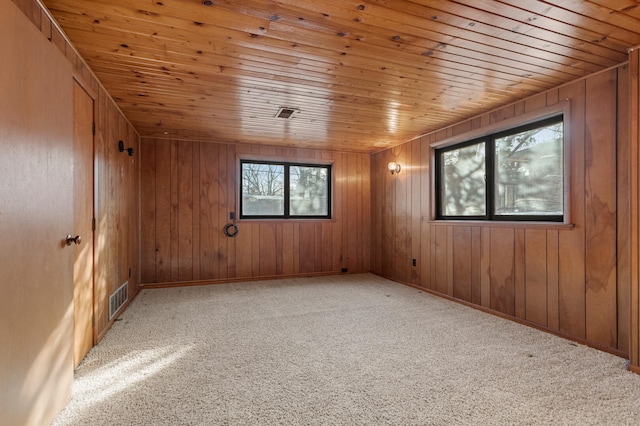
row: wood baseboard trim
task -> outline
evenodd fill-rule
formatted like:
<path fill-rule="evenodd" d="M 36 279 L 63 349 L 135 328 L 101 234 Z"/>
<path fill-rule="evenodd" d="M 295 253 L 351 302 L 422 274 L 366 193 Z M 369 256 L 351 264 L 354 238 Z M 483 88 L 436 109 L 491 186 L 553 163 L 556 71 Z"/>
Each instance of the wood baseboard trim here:
<path fill-rule="evenodd" d="M 636 374 L 640 374 L 640 366 L 637 366 L 629 364 L 628 365 L 627 367 L 628 371 L 632 372 Z"/>
<path fill-rule="evenodd" d="M 314 277 L 363 273 L 365 272 L 348 272 L 344 273 L 337 271 L 333 271 L 329 272 L 320 272 L 280 275 L 271 275 L 251 277 L 225 278 L 209 280 L 181 281 L 157 283 L 144 283 L 140 284 L 140 289 L 150 289 L 165 288 L 189 286 L 210 285 L 225 284 L 241 282 L 248 282 L 269 280 Z"/>

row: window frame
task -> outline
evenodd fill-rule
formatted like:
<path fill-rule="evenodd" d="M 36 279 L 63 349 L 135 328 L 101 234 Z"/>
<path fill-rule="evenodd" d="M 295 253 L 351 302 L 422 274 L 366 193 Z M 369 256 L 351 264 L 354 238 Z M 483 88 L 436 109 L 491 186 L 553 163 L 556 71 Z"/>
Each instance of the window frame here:
<path fill-rule="evenodd" d="M 571 225 L 570 184 L 571 179 L 570 126 L 570 102 L 568 99 L 556 105 L 550 106 L 477 129 L 435 142 L 430 144 L 431 150 L 431 166 L 432 188 L 430 221 L 435 223 L 450 222 L 476 223 L 483 224 L 535 225 L 550 226 Z M 507 215 L 493 214 L 494 204 L 494 195 L 495 185 L 492 181 L 490 186 L 487 181 L 494 178 L 493 170 L 489 170 L 493 165 L 493 159 L 488 161 L 486 173 L 485 199 L 486 215 L 462 216 L 450 216 L 442 215 L 440 209 L 441 186 L 440 165 L 440 153 L 449 150 L 471 146 L 482 141 L 486 143 L 486 156 L 495 157 L 495 147 L 493 140 L 498 137 L 513 134 L 550 123 L 559 118 L 563 122 L 563 215 Z"/>
<path fill-rule="evenodd" d="M 263 219 L 274 220 L 307 220 L 332 219 L 332 212 L 333 204 L 332 200 L 333 174 L 333 169 L 332 164 L 326 163 L 318 163 L 302 161 L 298 162 L 290 161 L 283 161 L 276 159 L 239 158 L 239 176 L 238 180 L 239 194 L 238 200 L 239 216 L 239 220 L 259 220 Z M 284 203 L 282 215 L 245 215 L 243 212 L 243 164 L 260 164 L 280 166 L 284 166 L 283 201 Z M 327 215 L 292 215 L 290 211 L 290 202 L 291 198 L 290 187 L 290 167 L 304 167 L 323 168 L 327 170 Z"/>
<path fill-rule="evenodd" d="M 489 162 L 486 155 L 489 145 L 489 140 L 485 137 L 481 137 L 445 147 L 437 149 L 435 153 L 435 182 L 436 204 L 436 220 L 488 220 L 490 206 L 488 202 L 489 194 L 488 176 L 492 174 L 489 169 Z M 441 154 L 458 149 L 470 147 L 481 144 L 485 143 L 485 192 L 484 196 L 485 202 L 485 215 L 442 215 L 441 203 L 442 197 L 442 180 L 440 171 L 442 166 L 441 163 Z"/>

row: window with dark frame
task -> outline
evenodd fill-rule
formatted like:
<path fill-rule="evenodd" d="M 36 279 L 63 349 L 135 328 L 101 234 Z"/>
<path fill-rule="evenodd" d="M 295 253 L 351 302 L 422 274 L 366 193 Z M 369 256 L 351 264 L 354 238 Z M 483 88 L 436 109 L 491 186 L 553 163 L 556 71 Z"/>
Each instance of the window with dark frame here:
<path fill-rule="evenodd" d="M 289 163 L 287 162 L 240 160 L 241 175 L 240 214 L 241 219 L 266 218 L 285 218 L 308 219 L 319 218 L 326 219 L 331 217 L 331 165 Z"/>
<path fill-rule="evenodd" d="M 564 190 L 565 186 L 563 116 L 562 115 L 435 150 L 436 180 L 436 219 L 515 221 L 539 221 L 560 222 L 564 221 Z"/>

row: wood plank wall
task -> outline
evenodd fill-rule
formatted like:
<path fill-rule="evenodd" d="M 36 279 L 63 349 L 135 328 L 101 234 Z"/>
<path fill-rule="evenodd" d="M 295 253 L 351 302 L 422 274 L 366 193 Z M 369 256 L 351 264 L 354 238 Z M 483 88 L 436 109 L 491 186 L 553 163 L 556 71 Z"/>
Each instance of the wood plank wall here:
<path fill-rule="evenodd" d="M 95 245 L 94 297 L 97 333 L 99 342 L 115 319 L 109 320 L 109 296 L 124 283 L 128 281 L 129 300 L 133 300 L 139 289 L 139 276 L 140 215 L 139 192 L 140 138 L 134 129 L 125 119 L 106 92 L 100 87 L 95 109 L 96 134 L 94 139 L 95 153 L 96 202 L 95 211 L 96 222 Z M 126 148 L 134 147 L 134 156 L 119 152 L 118 144 L 121 139 Z"/>
<path fill-rule="evenodd" d="M 115 319 L 108 320 L 108 297 L 124 282 L 129 281 L 129 301 L 134 298 L 139 288 L 139 246 L 140 242 L 139 221 L 139 135 L 124 117 L 111 98 L 90 70 L 84 61 L 66 39 L 55 23 L 35 0 L 12 0 L 38 29 L 46 39 L 58 48 L 72 65 L 74 75 L 69 75 L 69 79 L 76 78 L 94 97 L 94 113 L 96 132 L 94 139 L 95 161 L 95 214 L 97 225 L 95 234 L 94 307 L 96 318 L 96 337 L 99 342 Z M 136 154 L 132 157 L 118 151 L 118 140 L 123 140 L 126 147 L 133 147 Z M 46 68 L 41 71 L 46 74 Z"/>
<path fill-rule="evenodd" d="M 629 240 L 627 236 L 629 220 L 629 200 L 628 64 L 602 72 L 433 133 L 397 147 L 372 155 L 372 271 L 385 277 L 420 287 L 491 310 L 623 355 L 629 352 Z M 495 224 L 439 222 L 431 221 L 431 151 L 430 144 L 555 104 L 566 99 L 570 100 L 571 217 L 574 228 L 512 226 Z M 385 167 L 388 161 L 399 161 L 403 167 L 400 174 L 392 177 Z"/>
<path fill-rule="evenodd" d="M 242 144 L 225 144 L 143 138 L 141 144 L 142 283 L 163 283 L 221 281 L 236 279 L 333 273 L 340 273 L 344 267 L 351 273 L 370 271 L 370 156 L 363 154 Z M 238 160 L 242 156 L 290 161 L 328 161 L 333 163 L 333 218 L 329 220 L 241 220 L 237 222 L 239 233 L 235 238 L 225 237 L 223 228 L 230 220 L 230 212 L 238 212 Z"/>

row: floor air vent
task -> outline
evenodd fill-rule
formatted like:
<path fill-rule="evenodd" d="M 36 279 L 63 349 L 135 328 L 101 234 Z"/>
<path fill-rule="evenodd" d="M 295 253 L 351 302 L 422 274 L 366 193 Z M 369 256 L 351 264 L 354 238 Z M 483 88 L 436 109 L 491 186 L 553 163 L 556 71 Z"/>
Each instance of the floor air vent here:
<path fill-rule="evenodd" d="M 111 320 L 115 315 L 122 307 L 128 300 L 128 281 L 123 284 L 110 296 L 109 301 L 109 320 Z"/>

